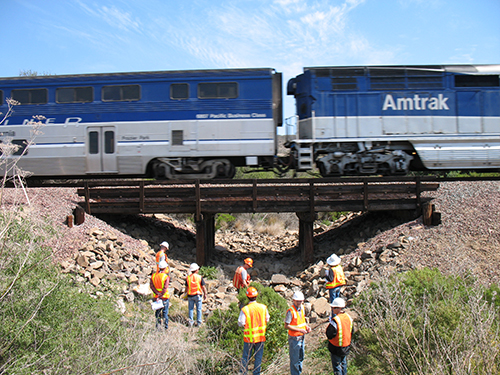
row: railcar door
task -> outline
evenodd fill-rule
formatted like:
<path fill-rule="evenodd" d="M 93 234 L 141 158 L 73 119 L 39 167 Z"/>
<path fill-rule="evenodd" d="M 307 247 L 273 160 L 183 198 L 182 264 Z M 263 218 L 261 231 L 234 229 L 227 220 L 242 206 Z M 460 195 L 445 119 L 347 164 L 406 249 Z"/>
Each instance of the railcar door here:
<path fill-rule="evenodd" d="M 116 143 L 115 128 L 111 126 L 105 126 L 101 127 L 87 127 L 87 142 L 86 146 L 87 160 L 87 174 L 96 173 L 117 173 Z"/>

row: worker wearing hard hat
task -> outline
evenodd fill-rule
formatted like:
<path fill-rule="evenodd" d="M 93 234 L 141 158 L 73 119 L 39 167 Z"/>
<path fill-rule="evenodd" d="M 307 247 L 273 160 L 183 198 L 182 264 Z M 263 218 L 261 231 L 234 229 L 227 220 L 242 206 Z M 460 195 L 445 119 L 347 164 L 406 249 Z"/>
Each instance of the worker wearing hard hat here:
<path fill-rule="evenodd" d="M 341 287 L 346 284 L 346 280 L 341 264 L 341 259 L 336 254 L 332 254 L 326 261 L 329 267 L 327 269 L 325 273 L 326 282 L 325 285 L 326 288 L 329 292 L 329 303 L 332 303 L 334 299 L 340 296 Z"/>
<path fill-rule="evenodd" d="M 234 287 L 238 290 L 241 288 L 248 288 L 248 287 L 250 283 L 250 276 L 248 272 L 247 271 L 249 268 L 253 267 L 253 260 L 250 258 L 246 258 L 243 265 L 238 267 L 233 278 L 233 283 Z"/>
<path fill-rule="evenodd" d="M 293 305 L 287 310 L 285 318 L 285 327 L 288 331 L 289 354 L 290 360 L 290 371 L 291 375 L 300 375 L 302 371 L 305 349 L 305 334 L 309 333 L 312 329 L 306 324 L 305 310 L 303 305 L 304 299 L 303 292 L 297 291 L 292 295 Z"/>
<path fill-rule="evenodd" d="M 238 324 L 240 327 L 244 327 L 244 343 L 242 360 L 241 364 L 242 368 L 240 373 L 247 374 L 249 361 L 252 356 L 255 358 L 253 374 L 255 375 L 259 375 L 261 371 L 261 364 L 264 350 L 265 336 L 268 322 L 270 318 L 268 310 L 266 305 L 256 302 L 258 292 L 256 288 L 252 286 L 246 290 L 246 295 L 250 301 L 246 306 L 241 309 L 238 320 Z"/>
<path fill-rule="evenodd" d="M 166 241 L 165 241 L 160 244 L 160 249 L 156 254 L 156 260 L 157 268 L 157 272 L 159 272 L 159 263 L 162 261 L 168 262 L 168 259 L 166 253 L 169 248 L 169 243 Z M 167 267 L 167 273 L 169 273 L 169 269 Z"/>
<path fill-rule="evenodd" d="M 158 330 L 161 326 L 162 314 L 163 316 L 164 324 L 164 328 L 168 329 L 169 320 L 168 316 L 169 308 L 169 297 L 170 297 L 168 289 L 170 279 L 169 274 L 167 271 L 168 265 L 166 261 L 162 260 L 159 264 L 159 271 L 153 274 L 150 283 L 150 287 L 154 294 L 154 301 L 160 301 L 163 303 L 163 307 L 155 310 L 156 323 L 156 327 Z"/>
<path fill-rule="evenodd" d="M 352 332 L 353 328 L 353 322 L 351 317 L 343 311 L 346 305 L 344 299 L 341 298 L 337 298 L 330 304 L 332 313 L 331 315 L 329 324 L 326 330 L 326 335 L 329 341 L 328 346 L 330 353 L 334 375 L 347 375 L 347 356 L 350 350 Z"/>
<path fill-rule="evenodd" d="M 199 268 L 200 268 L 197 263 L 192 263 L 189 269 L 190 275 L 186 279 L 186 294 L 188 298 L 188 303 L 189 325 L 192 327 L 194 323 L 194 306 L 196 305 L 197 316 L 197 320 L 196 325 L 199 326 L 202 324 L 202 301 L 207 299 L 207 293 L 204 280 L 202 276 L 198 274 Z"/>

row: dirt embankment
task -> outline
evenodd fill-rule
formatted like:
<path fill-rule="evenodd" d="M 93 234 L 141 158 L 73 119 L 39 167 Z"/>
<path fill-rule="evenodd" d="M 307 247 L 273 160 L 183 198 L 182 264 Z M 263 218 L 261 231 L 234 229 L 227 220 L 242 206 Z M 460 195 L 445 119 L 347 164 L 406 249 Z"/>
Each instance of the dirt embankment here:
<path fill-rule="evenodd" d="M 396 241 L 402 235 L 412 239 L 411 245 L 399 253 L 400 261 L 406 263 L 410 268 L 435 267 L 447 274 L 461 274 L 465 271 L 474 274 L 480 282 L 487 284 L 494 283 L 500 284 L 500 186 L 500 182 L 489 181 L 485 182 L 454 182 L 442 183 L 440 189 L 432 194 L 437 211 L 442 213 L 442 224 L 434 227 L 424 227 L 419 220 L 393 222 L 380 229 L 380 221 L 386 218 L 375 215 L 369 215 L 343 234 L 343 243 L 339 241 L 333 228 L 330 242 L 325 243 L 329 236 L 323 235 L 321 252 L 335 252 L 339 246 L 344 247 L 343 252 L 347 258 L 363 251 L 373 250 Z M 172 233 L 179 229 L 192 231 L 190 224 L 171 219 L 171 226 L 158 226 L 158 233 L 151 233 L 149 238 L 135 238 L 125 233 L 119 226 L 120 218 L 114 222 L 115 227 L 96 217 L 87 214 L 84 224 L 69 228 L 65 221 L 81 198 L 76 195 L 76 189 L 68 188 L 32 188 L 25 191 L 21 189 L 7 189 L 2 197 L 4 207 L 8 208 L 10 203 L 15 202 L 23 204 L 25 213 L 30 213 L 32 217 L 52 225 L 59 233 L 59 239 L 50 243 L 57 260 L 63 260 L 74 255 L 77 250 L 86 242 L 91 228 L 114 231 L 129 250 L 144 249 L 147 243 L 154 248 L 158 239 L 176 238 Z M 255 240 L 262 235 L 262 242 L 276 241 L 277 247 L 283 249 L 283 238 L 254 232 Z M 299 252 L 286 249 L 279 257 L 299 257 Z M 220 235 L 225 244 L 230 244 L 233 239 L 230 235 Z M 275 257 L 277 253 L 272 253 L 269 257 Z"/>

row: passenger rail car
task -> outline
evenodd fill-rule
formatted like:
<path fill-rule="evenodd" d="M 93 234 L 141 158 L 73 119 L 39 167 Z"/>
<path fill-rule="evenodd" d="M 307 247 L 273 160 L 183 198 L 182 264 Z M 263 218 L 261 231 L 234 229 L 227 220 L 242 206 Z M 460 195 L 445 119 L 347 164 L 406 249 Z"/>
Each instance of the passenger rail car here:
<path fill-rule="evenodd" d="M 500 168 L 500 87 L 499 83 L 500 65 L 447 65 L 443 66 L 391 66 L 325 67 L 304 68 L 304 73 L 288 81 L 287 92 L 295 97 L 298 120 L 297 139 L 287 144 L 294 156 L 297 170 L 310 170 L 315 164 L 323 176 L 385 174 L 405 174 L 412 169 L 445 170 L 487 170 Z"/>
<path fill-rule="evenodd" d="M 21 147 L 17 154 L 21 154 L 24 143 L 30 139 L 30 126 L 26 125 L 33 115 L 44 115 L 44 125 L 34 143 L 19 161 L 19 166 L 39 177 L 60 176 L 94 176 L 98 175 L 143 176 L 174 179 L 233 177 L 236 166 L 248 166 L 273 167 L 277 150 L 277 127 L 282 125 L 282 112 L 281 73 L 267 69 L 233 69 L 51 76 L 21 77 L 0 79 L 1 112 L 7 112 L 6 98 L 12 98 L 21 104 L 14 107 L 14 113 L 0 126 L 0 141 L 8 138 Z"/>

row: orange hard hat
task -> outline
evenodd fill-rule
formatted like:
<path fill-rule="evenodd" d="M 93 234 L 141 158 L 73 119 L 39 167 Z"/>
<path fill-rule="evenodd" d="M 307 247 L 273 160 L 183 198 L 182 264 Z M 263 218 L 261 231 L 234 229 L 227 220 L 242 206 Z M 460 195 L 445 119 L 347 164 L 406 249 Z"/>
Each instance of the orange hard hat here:
<path fill-rule="evenodd" d="M 251 267 L 253 267 L 253 260 L 250 258 L 246 258 L 244 261 L 244 263 L 250 266 Z"/>
<path fill-rule="evenodd" d="M 258 292 L 256 288 L 254 287 L 250 287 L 246 290 L 246 294 L 248 298 L 258 297 Z"/>

